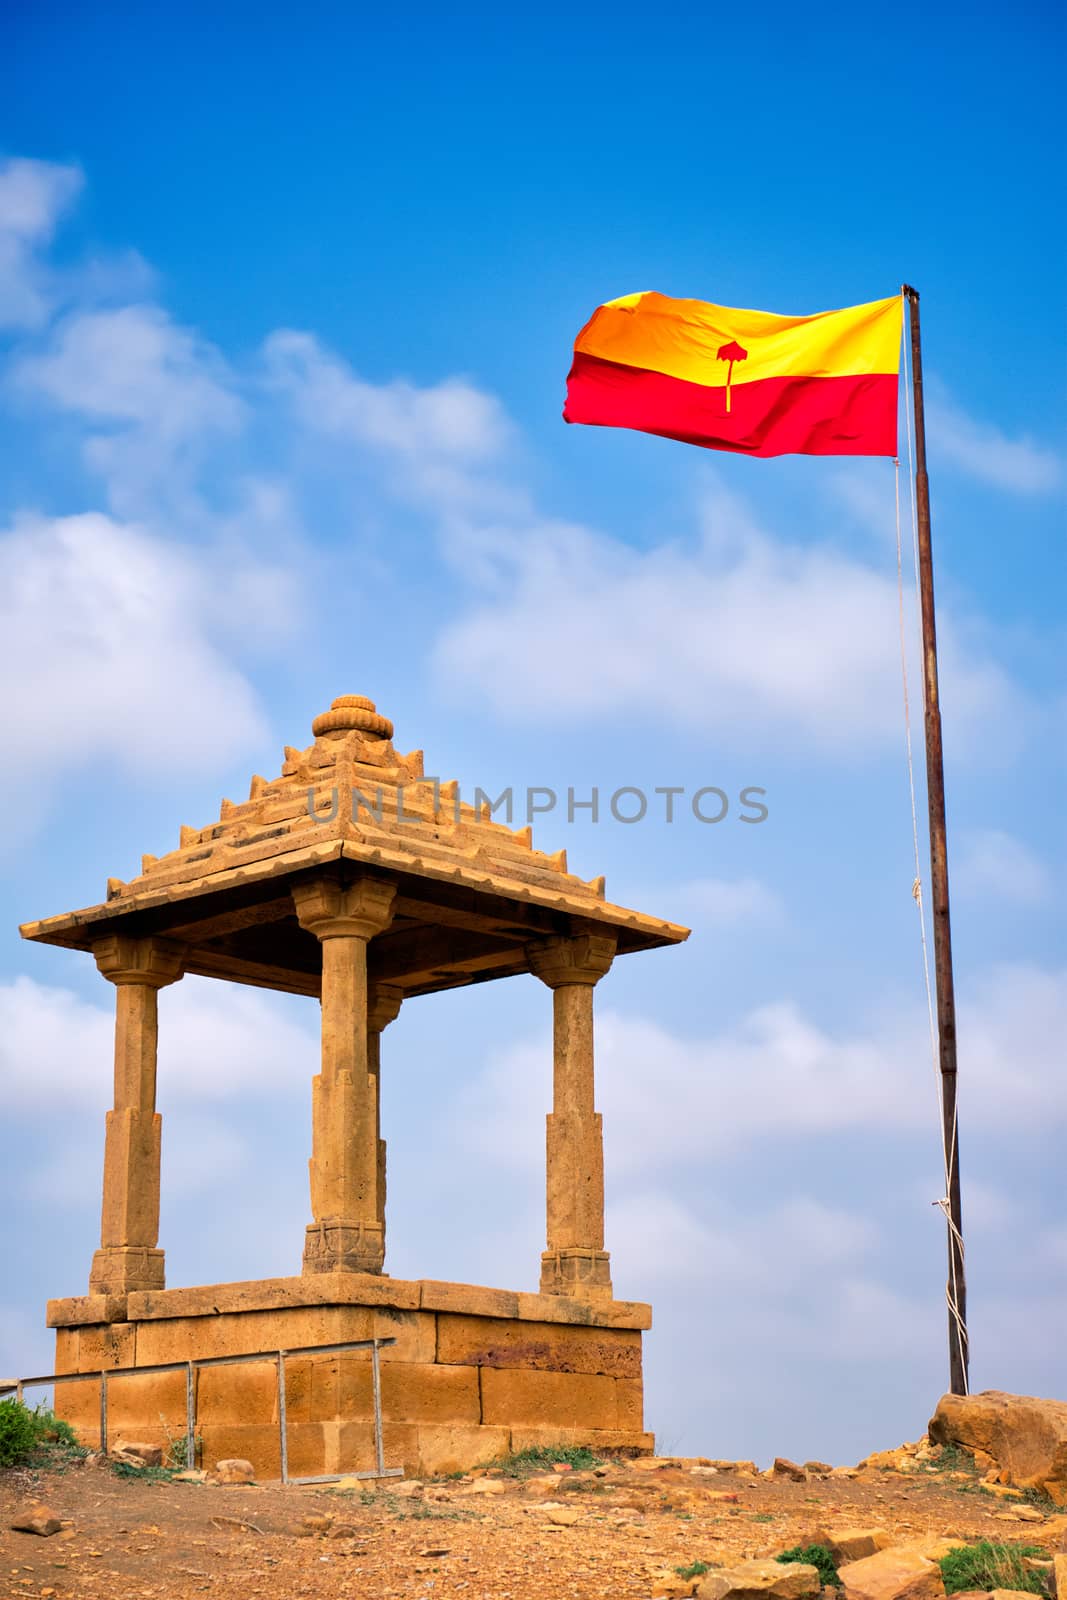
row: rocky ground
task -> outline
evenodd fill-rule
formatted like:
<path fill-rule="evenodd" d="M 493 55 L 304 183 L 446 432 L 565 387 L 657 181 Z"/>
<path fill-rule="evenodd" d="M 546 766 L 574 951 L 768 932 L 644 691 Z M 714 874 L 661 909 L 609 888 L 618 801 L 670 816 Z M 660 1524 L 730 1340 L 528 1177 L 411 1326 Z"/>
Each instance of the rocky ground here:
<path fill-rule="evenodd" d="M 589 1470 L 489 1474 L 417 1484 L 282 1487 L 179 1482 L 160 1474 L 120 1476 L 108 1460 L 0 1472 L 0 1596 L 62 1600 L 81 1596 L 131 1600 L 185 1600 L 186 1596 L 255 1597 L 350 1597 L 491 1600 L 586 1600 L 762 1593 L 788 1600 L 819 1591 L 815 1582 L 794 1584 L 795 1595 L 753 1579 L 750 1590 L 715 1579 L 715 1571 L 812 1543 L 836 1543 L 840 1560 L 880 1544 L 939 1554 L 945 1541 L 1025 1542 L 1047 1554 L 1028 1558 L 1048 1594 L 1067 1585 L 1067 1562 L 1051 1559 L 1067 1549 L 1067 1516 L 1041 1497 L 983 1481 L 969 1456 L 923 1444 L 847 1469 L 781 1464 L 770 1473 L 705 1460 L 613 1461 Z M 940 1570 L 932 1567 L 928 1580 L 845 1584 L 845 1600 L 929 1596 L 940 1588 Z M 13 1530 L 36 1502 L 52 1512 L 51 1534 Z M 870 1543 L 849 1547 L 848 1532 L 859 1528 Z M 681 1576 L 699 1562 L 712 1573 Z"/>

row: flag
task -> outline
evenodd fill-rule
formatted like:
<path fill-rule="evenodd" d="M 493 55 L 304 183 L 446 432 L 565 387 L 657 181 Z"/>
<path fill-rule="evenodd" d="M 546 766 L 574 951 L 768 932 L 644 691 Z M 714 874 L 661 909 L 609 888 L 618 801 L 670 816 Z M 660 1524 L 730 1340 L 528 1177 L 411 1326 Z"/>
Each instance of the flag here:
<path fill-rule="evenodd" d="M 898 385 L 902 321 L 901 295 L 849 308 L 797 318 L 644 292 L 601 304 L 577 337 L 563 416 L 567 422 L 635 429 L 702 446 L 758 456 L 787 454 L 896 456 Z"/>

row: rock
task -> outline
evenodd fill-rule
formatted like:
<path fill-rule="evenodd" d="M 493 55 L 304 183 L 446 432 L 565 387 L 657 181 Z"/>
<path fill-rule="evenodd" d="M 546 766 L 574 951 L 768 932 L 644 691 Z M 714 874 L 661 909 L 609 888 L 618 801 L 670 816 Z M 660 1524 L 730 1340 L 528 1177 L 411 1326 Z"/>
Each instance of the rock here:
<path fill-rule="evenodd" d="M 562 1506 L 549 1508 L 546 1514 L 548 1523 L 558 1526 L 573 1526 L 579 1522 L 579 1513 L 575 1508 Z"/>
<path fill-rule="evenodd" d="M 738 1563 L 729 1568 L 710 1572 L 701 1579 L 695 1592 L 699 1600 L 763 1600 L 766 1596 L 777 1600 L 806 1600 L 819 1594 L 822 1579 L 815 1567 L 802 1563 L 782 1563 L 772 1560 L 751 1560 Z"/>
<path fill-rule="evenodd" d="M 163 1463 L 164 1446 L 145 1442 L 126 1441 L 119 1439 L 110 1452 L 111 1458 L 146 1466 L 160 1467 Z"/>
<path fill-rule="evenodd" d="M 892 1546 L 895 1538 L 883 1529 L 859 1529 L 847 1528 L 819 1534 L 815 1542 L 823 1544 L 829 1548 L 838 1566 L 862 1560 Z"/>
<path fill-rule="evenodd" d="M 1030 1522 L 1044 1522 L 1045 1518 L 1042 1512 L 1035 1507 L 1027 1505 L 1016 1505 L 1009 1508 L 1015 1520 Z"/>
<path fill-rule="evenodd" d="M 349 1523 L 338 1523 L 331 1526 L 326 1536 L 331 1539 L 347 1539 L 359 1537 L 359 1531 L 356 1526 Z"/>
<path fill-rule="evenodd" d="M 47 1506 L 41 1503 L 36 1503 L 19 1513 L 9 1526 L 14 1531 L 29 1533 L 44 1537 L 48 1537 L 59 1533 L 63 1525 L 61 1519 Z"/>
<path fill-rule="evenodd" d="M 914 1470 L 916 1464 L 910 1447 L 902 1446 L 897 1448 L 873 1452 L 859 1463 L 860 1468 L 869 1468 L 900 1471 L 905 1470 Z"/>
<path fill-rule="evenodd" d="M 707 1458 L 701 1458 L 701 1464 L 715 1468 L 720 1471 L 732 1471 L 741 1472 L 755 1476 L 758 1470 L 755 1463 L 750 1460 L 738 1460 Z"/>
<path fill-rule="evenodd" d="M 695 1594 L 697 1579 L 685 1579 L 672 1569 L 668 1569 L 656 1575 L 651 1581 L 650 1600 L 686 1600 Z"/>
<path fill-rule="evenodd" d="M 387 1488 L 386 1492 L 392 1495 L 405 1498 L 414 1496 L 423 1492 L 423 1482 L 418 1479 L 406 1479 L 390 1484 Z"/>
<path fill-rule="evenodd" d="M 229 1458 L 216 1462 L 213 1477 L 216 1484 L 234 1486 L 254 1483 L 255 1478 L 254 1466 L 248 1461 L 240 1458 Z"/>
<path fill-rule="evenodd" d="M 486 1478 L 475 1479 L 464 1492 L 467 1495 L 481 1494 L 500 1495 L 506 1493 L 506 1485 L 504 1480 Z"/>
<path fill-rule="evenodd" d="M 863 1559 L 845 1564 L 838 1569 L 844 1592 L 844 1600 L 943 1600 L 945 1591 L 940 1568 L 917 1550 L 903 1547 L 891 1547 Z"/>
<path fill-rule="evenodd" d="M 808 1473 L 825 1474 L 830 1474 L 834 1470 L 831 1464 L 816 1460 L 809 1460 L 804 1463 L 804 1468 Z"/>
<path fill-rule="evenodd" d="M 312 1536 L 318 1534 L 326 1534 L 334 1523 L 334 1517 L 332 1513 L 326 1514 L 308 1514 L 303 1517 L 300 1525 L 306 1536 Z"/>
<path fill-rule="evenodd" d="M 201 1484 L 206 1483 L 208 1475 L 206 1471 L 201 1469 L 187 1469 L 174 1474 L 174 1481 Z"/>
<path fill-rule="evenodd" d="M 944 1395 L 938 1405 L 929 1428 L 931 1439 L 940 1444 L 955 1444 L 969 1450 L 985 1452 L 999 1468 L 1007 1469 L 1010 1481 L 1020 1486 L 1041 1488 L 1057 1505 L 1067 1505 L 1067 1402 L 1015 1395 L 999 1391 L 986 1391 L 970 1396 Z"/>
<path fill-rule="evenodd" d="M 631 1468 L 638 1471 L 649 1472 L 667 1468 L 679 1467 L 680 1463 L 677 1458 L 663 1458 L 651 1456 L 634 1458 L 629 1464 Z"/>
<path fill-rule="evenodd" d="M 1058 1600 L 1067 1600 L 1067 1555 L 1061 1554 L 1056 1554 L 1053 1559 L 1053 1590 Z"/>
<path fill-rule="evenodd" d="M 1031 1591 L 1023 1591 L 1011 1589 L 1004 1589 L 998 1588 L 990 1591 L 990 1600 L 1024 1600 L 1024 1596 L 1030 1594 L 1032 1599 Z"/>
<path fill-rule="evenodd" d="M 571 1464 L 566 1462 L 556 1462 L 552 1464 L 552 1471 L 557 1474 L 563 1474 L 570 1473 L 573 1469 Z"/>
<path fill-rule="evenodd" d="M 775 1478 L 784 1478 L 797 1482 L 807 1482 L 808 1474 L 805 1469 L 787 1458 L 777 1457 L 774 1462 L 771 1471 L 771 1476 Z"/>

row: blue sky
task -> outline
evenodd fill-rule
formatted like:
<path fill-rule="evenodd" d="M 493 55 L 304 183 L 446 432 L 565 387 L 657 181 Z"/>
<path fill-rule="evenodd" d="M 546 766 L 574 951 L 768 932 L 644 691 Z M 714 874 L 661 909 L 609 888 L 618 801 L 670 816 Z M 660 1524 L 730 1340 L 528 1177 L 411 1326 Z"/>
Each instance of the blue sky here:
<path fill-rule="evenodd" d="M 135 8 L 43 6 L 5 24 L 19 76 L 0 113 L 0 649 L 8 772 L 0 1047 L 12 1143 L 2 1175 L 12 1289 L 0 1314 L 0 1372 L 50 1364 L 43 1300 L 83 1290 L 95 1237 L 104 1113 L 110 1094 L 110 992 L 85 957 L 22 945 L 17 922 L 102 899 L 107 876 L 126 876 L 279 761 L 336 693 L 369 693 L 433 770 L 471 787 L 764 786 L 765 825 L 539 820 L 535 838 L 586 876 L 606 872 L 610 897 L 692 925 L 687 947 L 622 962 L 597 991 L 610 1224 L 616 1291 L 655 1303 L 647 1354 L 648 1420 L 666 1446 L 716 1454 L 851 1456 L 919 1433 L 944 1383 L 943 1241 L 935 1100 L 918 951 L 898 653 L 892 467 L 884 461 L 746 460 L 559 421 L 571 340 L 598 301 L 642 287 L 792 313 L 880 298 L 906 279 L 922 289 L 960 1017 L 962 1151 L 976 1385 L 1063 1394 L 1067 1224 L 1056 1167 L 1067 1121 L 1063 902 L 1063 215 L 1056 204 L 1062 38 L 1052 7 L 931 9 L 912 44 L 889 13 L 710 17 L 706 8 L 541 7 L 534 22 L 485 8 L 409 8 L 392 20 L 339 7 L 186 9 L 173 20 Z M 541 1245 L 549 1009 L 540 984 L 515 980 L 408 1005 L 385 1038 L 391 1272 L 532 1287 Z M 315 1019 L 310 1004 L 188 979 L 162 996 L 163 1232 L 171 1284 L 290 1272 L 300 1259 Z"/>

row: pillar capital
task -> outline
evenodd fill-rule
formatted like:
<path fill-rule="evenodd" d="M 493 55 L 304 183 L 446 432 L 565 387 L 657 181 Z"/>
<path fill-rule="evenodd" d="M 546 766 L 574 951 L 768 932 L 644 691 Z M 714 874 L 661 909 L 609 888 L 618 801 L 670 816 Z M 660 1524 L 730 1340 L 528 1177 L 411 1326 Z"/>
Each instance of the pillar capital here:
<path fill-rule="evenodd" d="M 116 985 L 140 984 L 153 989 L 159 989 L 181 979 L 186 947 L 173 941 L 155 937 L 140 938 L 124 935 L 111 935 L 93 943 L 92 950 L 97 966 L 102 975 Z"/>
<path fill-rule="evenodd" d="M 356 937 L 367 940 L 388 927 L 392 919 L 396 885 L 383 879 L 367 876 L 346 885 L 334 878 L 322 878 L 292 885 L 292 896 L 300 925 L 321 940 L 339 937 Z"/>
<path fill-rule="evenodd" d="M 379 1034 L 397 1018 L 404 998 L 402 989 L 395 985 L 369 980 L 368 986 L 367 1022 L 368 1033 Z"/>
<path fill-rule="evenodd" d="M 551 938 L 528 945 L 526 951 L 530 970 L 552 990 L 569 985 L 595 985 L 609 970 L 615 955 L 617 941 L 613 934 L 597 932 Z"/>

